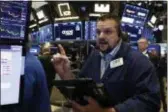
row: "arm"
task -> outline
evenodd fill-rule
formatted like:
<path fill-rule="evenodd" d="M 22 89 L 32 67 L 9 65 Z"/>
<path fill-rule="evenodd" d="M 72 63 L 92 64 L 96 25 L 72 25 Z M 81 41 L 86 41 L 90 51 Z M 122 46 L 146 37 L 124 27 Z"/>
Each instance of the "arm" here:
<path fill-rule="evenodd" d="M 61 79 L 65 80 L 74 79 L 75 78 L 72 73 L 70 69 L 70 62 L 67 56 L 66 55 L 64 48 L 60 45 L 58 45 L 60 53 L 55 54 L 51 60 L 53 64 L 54 68 L 56 72 L 60 77 Z"/>
<path fill-rule="evenodd" d="M 158 112 L 160 107 L 160 101 L 159 90 L 160 90 L 158 81 L 156 75 L 154 67 L 151 64 L 146 58 L 140 58 L 136 57 L 137 59 L 133 63 L 129 69 L 129 75 L 133 75 L 129 78 L 131 78 L 135 80 L 136 87 L 135 94 L 134 96 L 119 104 L 115 106 L 115 108 L 117 111 L 118 112 Z"/>

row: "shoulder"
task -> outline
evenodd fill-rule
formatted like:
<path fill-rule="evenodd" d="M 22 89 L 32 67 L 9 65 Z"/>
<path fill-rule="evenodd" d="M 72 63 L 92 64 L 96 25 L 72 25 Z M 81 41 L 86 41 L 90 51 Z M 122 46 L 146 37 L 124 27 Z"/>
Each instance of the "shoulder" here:
<path fill-rule="evenodd" d="M 129 67 L 132 69 L 134 69 L 138 71 L 143 70 L 145 70 L 153 68 L 153 64 L 151 62 L 148 58 L 138 51 L 131 49 L 130 49 L 127 55 L 126 61 L 127 59 L 129 63 Z M 138 69 L 135 69 L 136 68 Z"/>
<path fill-rule="evenodd" d="M 29 53 L 28 53 L 25 58 L 25 69 L 28 70 L 26 69 L 31 70 L 38 70 L 42 69 L 42 67 L 41 63 L 38 58 Z"/>

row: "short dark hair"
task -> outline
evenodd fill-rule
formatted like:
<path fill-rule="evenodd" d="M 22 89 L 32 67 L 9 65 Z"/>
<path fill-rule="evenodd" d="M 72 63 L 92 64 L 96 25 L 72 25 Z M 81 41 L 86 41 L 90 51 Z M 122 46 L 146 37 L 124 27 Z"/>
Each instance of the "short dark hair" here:
<path fill-rule="evenodd" d="M 100 21 L 110 20 L 114 20 L 117 24 L 117 30 L 119 38 L 121 35 L 120 20 L 119 16 L 111 14 L 105 14 L 103 15 L 97 19 L 97 22 Z"/>

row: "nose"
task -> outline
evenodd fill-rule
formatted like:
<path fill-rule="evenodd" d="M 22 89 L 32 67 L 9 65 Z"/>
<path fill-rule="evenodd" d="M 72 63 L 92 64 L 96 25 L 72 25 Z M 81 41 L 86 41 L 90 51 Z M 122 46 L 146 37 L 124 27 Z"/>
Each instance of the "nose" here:
<path fill-rule="evenodd" d="M 100 32 L 98 36 L 98 38 L 105 38 L 105 36 L 103 32 Z"/>

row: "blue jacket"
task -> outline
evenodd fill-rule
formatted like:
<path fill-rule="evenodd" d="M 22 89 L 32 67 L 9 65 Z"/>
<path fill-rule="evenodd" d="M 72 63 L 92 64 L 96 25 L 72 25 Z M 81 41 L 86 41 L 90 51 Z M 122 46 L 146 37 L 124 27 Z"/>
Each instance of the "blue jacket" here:
<path fill-rule="evenodd" d="M 43 68 L 40 62 L 36 57 L 29 53 L 28 53 L 25 60 L 25 67 L 24 84 L 24 94 L 23 103 L 23 107 L 21 112 L 51 112 L 50 108 L 49 95 L 48 89 L 47 86 L 45 73 Z"/>
<path fill-rule="evenodd" d="M 132 50 L 126 43 L 122 43 L 120 48 L 118 52 L 115 57 L 110 60 L 114 60 L 119 58 L 123 58 L 124 64 L 120 66 L 114 68 L 110 68 L 110 65 L 106 70 L 104 75 L 101 80 L 100 77 L 100 67 L 101 57 L 99 52 L 97 51 L 93 52 L 88 59 L 85 64 L 81 71 L 80 76 L 81 77 L 87 77 L 92 78 L 95 82 L 99 83 L 100 82 L 104 83 L 105 87 L 106 87 L 109 94 L 115 104 L 114 108 L 119 112 L 159 112 L 160 106 L 160 97 L 159 90 L 160 90 L 158 81 L 157 77 L 155 73 L 155 70 L 151 62 L 143 55 L 140 52 Z"/>

